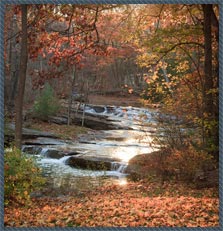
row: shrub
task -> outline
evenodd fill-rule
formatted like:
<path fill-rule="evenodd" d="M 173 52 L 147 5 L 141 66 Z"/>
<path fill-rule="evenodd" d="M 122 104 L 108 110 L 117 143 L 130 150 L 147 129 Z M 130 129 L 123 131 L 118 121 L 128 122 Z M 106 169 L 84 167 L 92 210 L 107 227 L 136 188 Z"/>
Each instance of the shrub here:
<path fill-rule="evenodd" d="M 49 116 L 53 116 L 54 115 L 58 112 L 59 108 L 59 105 L 58 100 L 56 97 L 52 88 L 49 84 L 46 84 L 41 94 L 34 103 L 34 116 L 42 120 L 47 120 Z"/>
<path fill-rule="evenodd" d="M 196 176 L 199 172 L 206 172 L 212 170 L 214 170 L 217 166 L 216 160 L 213 155 L 215 146 L 210 152 L 210 149 L 205 149 L 203 145 L 202 132 L 200 126 L 189 121 L 181 119 L 181 120 L 175 118 L 169 115 L 168 115 L 158 118 L 160 131 L 159 135 L 155 137 L 153 142 L 161 147 L 160 155 L 158 160 L 154 161 L 153 167 L 163 180 L 174 178 L 181 181 L 188 182 L 195 180 Z M 169 150 L 167 152 L 162 150 Z"/>
<path fill-rule="evenodd" d="M 193 183 L 198 173 L 207 171 L 212 170 L 216 167 L 216 163 L 213 159 L 211 155 L 203 151 L 198 151 L 192 146 L 188 146 L 187 148 L 179 149 L 163 149 L 154 152 L 150 154 L 144 154 L 136 156 L 129 161 L 129 165 L 127 168 L 127 173 L 130 173 L 130 178 L 134 180 L 145 179 L 159 179 L 163 182 L 167 180 L 174 180 Z"/>
<path fill-rule="evenodd" d="M 23 204 L 26 202 L 30 202 L 30 193 L 35 190 L 38 190 L 45 182 L 40 173 L 40 169 L 36 167 L 32 159 L 29 158 L 22 155 L 20 151 L 14 148 L 5 150 L 5 163 L 4 167 L 5 179 L 4 189 L 5 203 L 6 205 L 13 201 L 14 202 L 18 202 Z"/>
<path fill-rule="evenodd" d="M 196 176 L 197 173 L 201 171 L 204 172 L 208 170 L 212 170 L 214 169 L 216 164 L 211 155 L 204 151 L 200 151 L 196 150 L 193 146 L 189 145 L 188 147 L 180 150 L 174 149 L 170 152 L 172 153 L 166 157 L 164 161 L 165 163 L 165 168 L 166 172 L 167 172 L 174 176 L 179 180 L 190 182 L 194 180 Z"/>

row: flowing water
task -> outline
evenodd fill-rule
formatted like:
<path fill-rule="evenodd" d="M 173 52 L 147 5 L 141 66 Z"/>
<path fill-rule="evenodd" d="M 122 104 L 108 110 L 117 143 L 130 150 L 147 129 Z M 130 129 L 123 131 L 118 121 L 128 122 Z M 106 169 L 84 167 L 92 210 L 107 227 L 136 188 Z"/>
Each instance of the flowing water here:
<path fill-rule="evenodd" d="M 89 105 L 84 107 L 85 113 L 90 113 L 96 115 L 106 115 L 109 120 L 120 128 L 115 130 L 103 130 L 91 132 L 80 137 L 79 141 L 75 142 L 63 142 L 56 140 L 48 140 L 48 145 L 23 145 L 23 151 L 34 155 L 39 166 L 41 166 L 43 173 L 48 179 L 53 190 L 65 190 L 66 192 L 74 190 L 81 191 L 101 184 L 105 181 L 113 181 L 119 184 L 126 184 L 126 175 L 125 170 L 128 164 L 128 161 L 133 157 L 140 154 L 150 153 L 158 148 L 152 143 L 155 131 L 156 133 L 156 122 L 154 118 L 155 112 L 143 108 L 127 107 L 115 107 L 113 106 L 96 108 Z M 111 169 L 101 170 L 89 170 L 72 167 L 67 164 L 67 160 L 73 155 L 86 158 L 106 159 L 111 162 Z M 56 156 L 49 155 L 49 150 L 57 150 Z M 58 152 L 64 155 L 59 156 Z M 122 127 L 125 129 L 120 129 Z"/>

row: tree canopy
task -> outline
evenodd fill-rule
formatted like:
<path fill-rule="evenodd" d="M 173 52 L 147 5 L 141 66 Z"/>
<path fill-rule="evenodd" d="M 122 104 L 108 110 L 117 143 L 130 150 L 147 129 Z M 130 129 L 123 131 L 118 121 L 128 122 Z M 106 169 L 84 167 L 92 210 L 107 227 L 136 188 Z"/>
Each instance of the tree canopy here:
<path fill-rule="evenodd" d="M 217 5 L 149 4 L 136 5 L 102 4 L 67 5 L 42 4 L 38 5 L 27 5 L 27 35 L 24 35 L 21 19 L 24 14 L 20 5 L 7 5 L 8 12 L 5 16 L 5 53 L 6 103 L 9 107 L 15 96 L 12 92 L 18 88 L 18 95 L 22 87 L 18 87 L 18 74 L 23 73 L 22 68 L 18 73 L 18 59 L 22 62 L 27 36 L 27 52 L 28 58 L 26 75 L 29 75 L 29 88 L 36 89 L 41 89 L 45 83 L 54 79 L 60 83 L 70 81 L 74 65 L 77 72 L 78 80 L 90 84 L 91 88 L 102 90 L 106 88 L 127 88 L 132 92 L 138 92 L 146 99 L 153 103 L 161 103 L 166 105 L 166 109 L 186 119 L 199 122 L 202 129 L 203 145 L 210 150 L 217 146 L 218 140 L 216 132 L 218 124 L 218 88 L 219 78 L 218 74 L 219 12 L 219 6 Z M 65 84 L 60 89 L 62 94 L 65 88 Z M 17 61 L 13 59 L 15 53 L 18 57 Z M 177 106 L 177 110 L 172 110 Z"/>

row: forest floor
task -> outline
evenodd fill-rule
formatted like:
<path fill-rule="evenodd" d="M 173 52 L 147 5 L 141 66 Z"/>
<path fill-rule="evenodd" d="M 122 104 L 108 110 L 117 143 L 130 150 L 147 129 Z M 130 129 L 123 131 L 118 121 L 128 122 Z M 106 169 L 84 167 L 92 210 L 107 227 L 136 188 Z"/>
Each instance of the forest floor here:
<path fill-rule="evenodd" d="M 48 197 L 32 199 L 32 204 L 28 206 L 19 206 L 15 204 L 8 205 L 5 209 L 5 226 L 16 227 L 75 227 L 79 226 L 84 227 L 136 227 L 140 226 L 149 227 L 214 227 L 219 226 L 219 200 L 216 194 L 216 189 L 204 189 L 200 190 L 189 188 L 188 186 L 167 182 L 163 184 L 156 182 L 130 182 L 125 185 L 106 185 L 97 189 L 92 190 L 79 196 Z"/>
<path fill-rule="evenodd" d="M 179 182 L 164 182 L 162 185 L 159 180 L 147 180 L 136 182 L 129 181 L 127 184 L 120 185 L 112 184 L 107 184 L 83 193 L 79 195 L 71 195 L 56 197 L 43 197 L 31 199 L 31 204 L 21 204 L 11 203 L 5 207 L 5 211 L 4 222 L 6 227 L 75 227 L 79 226 L 84 227 L 137 227 L 141 226 L 146 227 L 213 227 L 219 226 L 219 197 L 217 188 L 203 189 L 197 189 Z M 75 126 L 76 133 L 71 133 L 70 129 L 65 125 L 60 125 L 41 123 L 37 123 L 32 126 L 41 130 L 59 134 L 61 138 L 76 139 L 79 134 L 87 132 L 89 130 Z M 94 104 L 132 106 L 137 106 L 140 102 L 138 98 L 134 96 L 127 97 L 103 96 L 90 96 L 90 103 Z"/>

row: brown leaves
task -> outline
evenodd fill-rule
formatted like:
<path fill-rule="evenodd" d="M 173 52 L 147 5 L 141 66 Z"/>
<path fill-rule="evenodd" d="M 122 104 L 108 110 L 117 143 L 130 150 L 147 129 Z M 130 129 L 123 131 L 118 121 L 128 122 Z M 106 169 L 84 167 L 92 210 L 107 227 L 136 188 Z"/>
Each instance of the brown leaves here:
<path fill-rule="evenodd" d="M 44 122 L 37 121 L 39 122 L 37 123 L 33 122 L 32 124 L 32 128 L 35 129 L 43 131 L 47 131 L 57 135 L 58 136 L 63 139 L 70 139 L 68 140 L 76 139 L 80 134 L 84 134 L 90 130 L 90 129 L 78 126 L 72 125 L 73 126 L 63 125 L 51 124 Z"/>
<path fill-rule="evenodd" d="M 52 227 L 57 226 L 61 227 L 82 226 L 94 227 L 97 226 L 110 227 L 114 226 L 123 227 L 135 227 L 139 226 L 152 227 L 163 226 L 178 227 L 182 226 L 193 227 L 219 226 L 219 216 L 218 214 L 219 202 L 218 198 L 213 198 L 205 196 L 198 198 L 190 196 L 142 196 L 142 191 L 139 191 L 138 183 L 131 183 L 124 187 L 120 187 L 113 185 L 109 185 L 87 194 L 84 198 L 69 198 L 65 200 L 59 198 L 49 199 L 46 198 L 33 200 L 33 205 L 29 208 L 13 208 L 13 206 L 5 208 L 5 225 L 14 227 L 23 226 L 37 226 Z M 142 186 L 140 189 L 144 189 Z"/>

